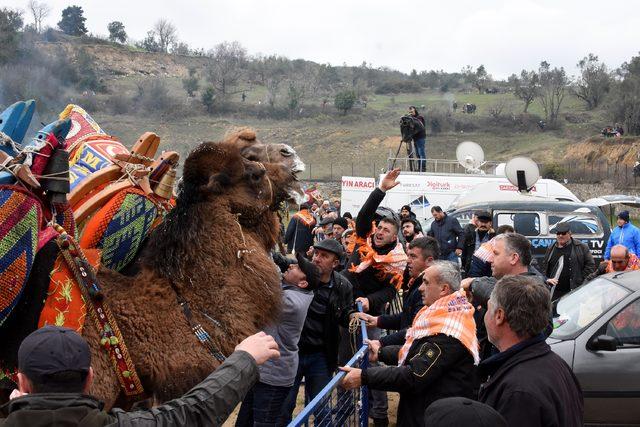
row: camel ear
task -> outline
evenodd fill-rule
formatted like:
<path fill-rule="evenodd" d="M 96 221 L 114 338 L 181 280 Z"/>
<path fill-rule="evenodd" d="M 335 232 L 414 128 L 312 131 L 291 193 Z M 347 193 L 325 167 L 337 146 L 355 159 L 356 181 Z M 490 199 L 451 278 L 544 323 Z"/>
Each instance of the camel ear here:
<path fill-rule="evenodd" d="M 204 193 L 211 194 L 219 194 L 223 192 L 225 188 L 231 185 L 231 178 L 226 173 L 222 172 L 210 176 L 208 184 L 202 186 L 201 188 Z"/>
<path fill-rule="evenodd" d="M 251 143 L 255 143 L 257 142 L 257 138 L 256 133 L 254 130 L 250 129 L 242 129 L 237 136 L 238 138 Z"/>

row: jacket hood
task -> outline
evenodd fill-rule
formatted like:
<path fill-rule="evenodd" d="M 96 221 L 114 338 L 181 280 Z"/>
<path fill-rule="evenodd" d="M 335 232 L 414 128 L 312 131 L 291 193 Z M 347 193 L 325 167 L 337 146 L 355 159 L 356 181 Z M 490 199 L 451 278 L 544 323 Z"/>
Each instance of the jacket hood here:
<path fill-rule="evenodd" d="M 525 361 L 540 357 L 545 355 L 551 351 L 550 346 L 545 342 L 546 337 L 543 333 L 537 336 L 524 341 L 506 350 L 488 358 L 480 363 L 479 367 L 481 374 L 491 376 L 486 383 L 486 387 L 504 375 L 513 367 Z"/>

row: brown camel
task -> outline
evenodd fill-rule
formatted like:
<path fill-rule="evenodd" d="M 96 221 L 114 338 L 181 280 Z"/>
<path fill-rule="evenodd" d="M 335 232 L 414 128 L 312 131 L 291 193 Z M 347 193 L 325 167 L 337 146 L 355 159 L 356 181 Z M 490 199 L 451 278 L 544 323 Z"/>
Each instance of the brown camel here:
<path fill-rule="evenodd" d="M 275 213 L 280 203 L 301 194 L 293 173 L 283 165 L 259 163 L 243 159 L 239 145 L 231 142 L 201 144 L 186 159 L 176 206 L 152 234 L 148 245 L 142 255 L 142 271 L 134 277 L 126 277 L 110 270 L 100 270 L 98 276 L 107 301 L 117 320 L 146 392 L 160 402 L 180 396 L 217 368 L 218 363 L 196 339 L 178 302 L 179 296 L 188 303 L 196 321 L 204 327 L 224 354 L 229 355 L 238 342 L 277 318 L 281 296 L 279 274 L 269 255 L 280 229 Z M 91 344 L 96 381 L 91 392 L 104 400 L 110 408 L 120 393 L 119 384 L 105 352 L 100 349 L 98 333 L 91 320 L 87 319 L 84 334 Z"/>

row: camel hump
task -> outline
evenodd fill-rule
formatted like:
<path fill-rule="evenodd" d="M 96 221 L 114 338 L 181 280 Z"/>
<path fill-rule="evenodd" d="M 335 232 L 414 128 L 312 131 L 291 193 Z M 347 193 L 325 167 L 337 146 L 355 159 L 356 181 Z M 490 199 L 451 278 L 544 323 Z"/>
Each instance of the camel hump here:
<path fill-rule="evenodd" d="M 257 139 L 257 135 L 255 130 L 250 128 L 239 128 L 241 129 L 236 129 L 228 133 L 225 138 L 226 142 L 238 143 L 239 142 L 246 144 L 255 144 L 260 142 Z"/>

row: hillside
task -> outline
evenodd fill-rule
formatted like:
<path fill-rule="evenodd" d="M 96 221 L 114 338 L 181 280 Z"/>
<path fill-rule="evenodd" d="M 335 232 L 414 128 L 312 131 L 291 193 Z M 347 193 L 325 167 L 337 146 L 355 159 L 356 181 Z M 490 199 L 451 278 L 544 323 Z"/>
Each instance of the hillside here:
<path fill-rule="evenodd" d="M 638 159 L 638 155 L 640 152 L 640 138 L 636 137 L 608 138 L 600 137 L 591 137 L 580 143 L 567 146 L 565 159 L 569 161 L 577 161 L 598 162 L 633 166 Z"/>
<path fill-rule="evenodd" d="M 400 144 L 398 120 L 410 105 L 416 105 L 427 118 L 427 157 L 454 159 L 456 145 L 461 141 L 472 140 L 482 144 L 488 160 L 505 160 L 515 155 L 527 155 L 540 162 L 561 162 L 565 156 L 573 158 L 584 155 L 578 143 L 595 134 L 607 123 L 603 110 L 586 111 L 582 103 L 574 97 L 566 95 L 557 130 L 539 129 L 537 123 L 543 112 L 537 103 L 530 105 L 529 114 L 522 114 L 522 103 L 510 93 L 480 94 L 471 90 L 444 93 L 434 90 L 424 90 L 416 94 L 374 95 L 372 89 L 366 96 L 366 105 L 358 104 L 344 116 L 333 107 L 333 98 L 323 107 L 325 96 L 307 94 L 291 119 L 285 114 L 275 118 L 267 103 L 267 91 L 264 86 L 247 81 L 239 83 L 246 95 L 246 101 L 241 101 L 239 92 L 230 96 L 222 109 L 208 115 L 200 101 L 201 92 L 189 99 L 181 85 L 190 68 L 196 69 L 203 85 L 206 58 L 152 53 L 108 43 L 90 43 L 70 39 L 52 43 L 38 42 L 37 47 L 44 55 L 73 58 L 81 50 L 91 55 L 93 68 L 106 89 L 103 93 L 78 93 L 68 89 L 40 119 L 45 121 L 64 108 L 68 101 L 83 105 L 107 131 L 129 144 L 145 131 L 154 131 L 162 137 L 162 149 L 174 149 L 185 155 L 196 143 L 205 140 L 216 140 L 235 127 L 250 126 L 256 129 L 260 138 L 269 142 L 285 142 L 294 146 L 310 166 L 309 179 L 334 177 L 342 175 L 376 175 Z M 161 81 L 172 103 L 168 112 L 151 113 L 148 106 L 144 111 L 139 99 L 143 86 L 153 81 Z M 454 99 L 459 106 L 469 102 L 477 105 L 477 113 L 472 115 L 450 109 Z M 286 86 L 278 94 L 275 111 L 286 111 L 283 106 Z M 586 155 L 593 152 L 592 158 L 601 157 L 597 150 L 584 148 Z"/>

